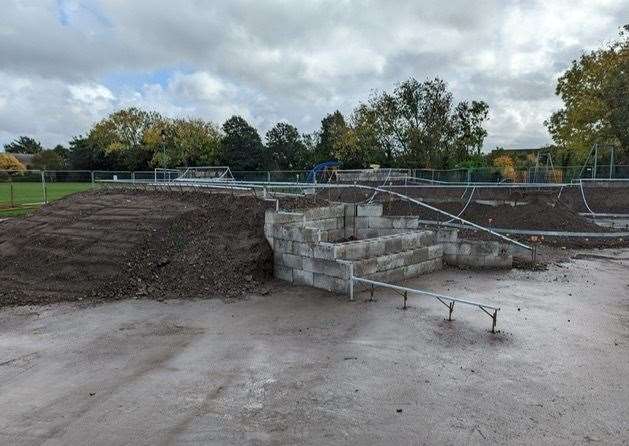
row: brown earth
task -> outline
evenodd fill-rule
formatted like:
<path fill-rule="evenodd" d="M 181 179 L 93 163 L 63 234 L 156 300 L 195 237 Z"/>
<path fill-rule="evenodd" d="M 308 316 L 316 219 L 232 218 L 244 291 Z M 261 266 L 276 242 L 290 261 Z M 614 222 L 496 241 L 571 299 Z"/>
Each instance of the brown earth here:
<path fill-rule="evenodd" d="M 170 297 L 236 296 L 252 292 L 264 292 L 264 282 L 272 276 L 272 252 L 263 234 L 265 210 L 274 204 L 248 195 L 214 194 L 198 192 L 150 192 L 114 190 L 79 193 L 43 207 L 32 216 L 3 222 L 0 227 L 0 304 L 47 303 L 64 300 L 114 299 L 133 296 Z M 282 207 L 301 207 L 317 204 L 296 200 L 282 200 Z"/>
<path fill-rule="evenodd" d="M 552 206 L 542 201 L 535 201 L 525 205 L 517 206 L 505 205 L 493 206 L 474 203 L 470 203 L 460 217 L 477 224 L 487 227 L 519 229 L 567 231 L 594 232 L 613 232 L 612 229 L 596 225 L 560 203 Z M 397 200 L 384 203 L 385 215 L 414 215 L 426 220 L 443 221 L 449 221 L 450 217 L 413 203 Z M 466 203 L 436 203 L 430 205 L 458 217 Z"/>
<path fill-rule="evenodd" d="M 561 203 L 575 212 L 589 212 L 583 200 L 584 195 L 591 210 L 598 213 L 629 213 L 629 183 L 615 183 L 609 186 L 584 185 L 583 195 L 580 188 L 576 185 L 572 186 L 547 188 L 494 187 L 476 187 L 474 193 L 474 200 L 496 200 L 522 203 L 539 202 L 550 204 Z M 472 187 L 463 186 L 459 187 L 412 187 L 397 186 L 389 188 L 393 191 L 416 199 L 460 201 L 464 204 L 472 191 Z M 342 188 L 327 190 L 321 190 L 320 197 L 336 201 L 357 202 L 367 200 L 373 195 L 372 191 L 364 189 Z M 385 193 L 379 193 L 373 198 L 378 201 L 389 201 L 392 197 Z M 380 187 L 382 184 L 364 184 L 373 187 Z"/>

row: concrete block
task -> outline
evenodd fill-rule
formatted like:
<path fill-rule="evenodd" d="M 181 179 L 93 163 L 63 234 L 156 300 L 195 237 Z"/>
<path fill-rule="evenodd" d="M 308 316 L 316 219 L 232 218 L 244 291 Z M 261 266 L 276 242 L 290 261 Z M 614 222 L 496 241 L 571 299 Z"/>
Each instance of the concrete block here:
<path fill-rule="evenodd" d="M 273 225 L 271 224 L 265 224 L 264 229 L 264 234 L 267 241 L 272 247 L 273 244 L 273 239 L 274 241 L 273 232 Z"/>
<path fill-rule="evenodd" d="M 368 256 L 367 249 L 367 243 L 363 242 L 350 242 L 348 243 L 339 244 L 336 248 L 336 253 L 337 258 L 350 260 L 363 258 Z"/>
<path fill-rule="evenodd" d="M 429 254 L 429 247 L 420 247 L 422 248 L 417 248 L 410 252 L 410 255 L 407 264 L 415 264 L 424 262 L 430 259 Z"/>
<path fill-rule="evenodd" d="M 265 212 L 265 224 L 269 224 L 273 225 L 276 224 L 280 224 L 297 223 L 301 221 L 303 217 L 303 213 L 291 212 L 282 212 L 284 211 L 277 212 L 271 209 L 267 209 Z"/>
<path fill-rule="evenodd" d="M 384 229 L 393 229 L 393 219 L 388 217 L 369 217 L 368 222 L 369 228 Z"/>
<path fill-rule="evenodd" d="M 443 249 L 441 245 L 437 244 L 428 247 L 428 259 L 432 259 L 439 258 L 443 256 Z"/>
<path fill-rule="evenodd" d="M 485 260 L 484 267 L 486 268 L 490 268 L 507 269 L 512 267 L 512 260 L 513 260 L 512 256 L 506 255 L 508 256 L 485 256 Z"/>
<path fill-rule="evenodd" d="M 500 248 L 500 243 L 495 241 L 476 241 L 471 243 L 471 255 L 476 256 L 498 256 Z"/>
<path fill-rule="evenodd" d="M 274 267 L 274 277 L 281 280 L 287 281 L 292 283 L 293 281 L 292 268 L 286 267 L 281 265 L 275 264 Z"/>
<path fill-rule="evenodd" d="M 349 265 L 333 260 L 328 260 L 313 258 L 303 258 L 303 269 L 318 274 L 322 274 L 339 278 L 349 278 Z"/>
<path fill-rule="evenodd" d="M 317 288 L 323 289 L 331 292 L 344 293 L 348 292 L 349 280 L 340 279 L 322 274 L 313 273 L 313 286 Z"/>
<path fill-rule="evenodd" d="M 408 259 L 407 253 L 395 253 L 381 256 L 376 258 L 377 262 L 377 271 L 384 271 L 399 268 L 405 266 Z"/>
<path fill-rule="evenodd" d="M 392 237 L 384 239 L 385 249 L 385 253 L 393 253 L 400 252 L 406 250 L 403 239 L 399 237 Z"/>
<path fill-rule="evenodd" d="M 345 229 L 343 228 L 341 229 L 335 229 L 326 231 L 327 235 L 327 240 L 330 242 L 336 242 L 345 238 Z"/>
<path fill-rule="evenodd" d="M 307 221 L 327 219 L 332 219 L 344 216 L 345 212 L 345 205 L 337 205 L 333 206 L 316 208 L 309 209 L 304 212 L 304 216 Z"/>
<path fill-rule="evenodd" d="M 386 249 L 385 240 L 381 239 L 374 239 L 365 242 L 366 250 L 366 254 L 362 257 L 376 257 L 386 254 Z"/>
<path fill-rule="evenodd" d="M 312 272 L 299 269 L 293 269 L 293 284 L 312 286 L 314 285 L 314 280 Z"/>
<path fill-rule="evenodd" d="M 481 268 L 485 266 L 485 256 L 479 256 L 463 255 L 459 254 L 457 257 L 457 261 L 459 265 L 467 266 L 474 268 Z"/>
<path fill-rule="evenodd" d="M 322 241 L 326 233 L 317 228 L 311 228 L 307 227 L 302 230 L 303 238 L 304 242 L 316 243 Z"/>
<path fill-rule="evenodd" d="M 402 268 L 398 268 L 385 271 L 377 272 L 367 277 L 369 279 L 382 282 L 394 284 L 400 282 L 404 280 L 404 267 L 400 267 Z"/>
<path fill-rule="evenodd" d="M 453 242 L 442 242 L 441 245 L 443 249 L 443 252 L 444 256 L 447 255 L 455 255 L 455 257 L 458 253 L 458 244 Z"/>
<path fill-rule="evenodd" d="M 420 231 L 420 234 L 421 246 L 427 246 L 434 245 L 436 242 L 436 234 L 432 231 Z"/>
<path fill-rule="evenodd" d="M 394 229 L 417 229 L 419 222 L 419 218 L 407 217 L 398 217 L 396 218 L 392 218 L 392 224 Z"/>
<path fill-rule="evenodd" d="M 356 205 L 352 204 L 346 204 L 345 207 L 344 214 L 346 218 L 353 217 L 357 216 L 356 215 Z"/>
<path fill-rule="evenodd" d="M 370 259 L 365 259 L 353 261 L 354 276 L 363 277 L 372 274 L 378 271 L 378 263 L 377 258 L 372 258 Z"/>
<path fill-rule="evenodd" d="M 458 264 L 457 256 L 456 254 L 444 253 L 443 258 L 446 264 L 451 265 L 453 266 Z"/>
<path fill-rule="evenodd" d="M 404 278 L 407 279 L 416 277 L 420 275 L 420 264 L 412 264 L 404 267 Z"/>
<path fill-rule="evenodd" d="M 309 243 L 303 243 L 292 241 L 294 242 L 289 242 L 291 247 L 289 252 L 295 255 L 303 257 L 312 257 L 314 249 L 313 250 L 314 245 Z"/>
<path fill-rule="evenodd" d="M 369 228 L 369 217 L 359 217 L 361 216 L 354 218 L 354 226 L 359 229 L 368 228 Z"/>
<path fill-rule="evenodd" d="M 289 240 L 279 239 L 275 239 L 273 245 L 273 251 L 279 253 L 292 253 L 293 242 Z"/>
<path fill-rule="evenodd" d="M 437 231 L 436 238 L 437 236 L 437 241 L 442 242 L 456 242 L 458 238 L 458 230 L 456 229 L 440 229 Z"/>
<path fill-rule="evenodd" d="M 303 269 L 303 261 L 304 257 L 298 256 L 292 254 L 277 252 L 279 253 L 274 253 L 275 263 L 285 266 L 297 269 Z"/>
<path fill-rule="evenodd" d="M 368 239 L 380 237 L 382 234 L 383 230 L 374 229 L 370 229 L 366 228 L 368 229 L 356 229 L 356 236 L 359 240 L 363 240 Z"/>
<path fill-rule="evenodd" d="M 463 242 L 458 245 L 458 254 L 462 256 L 470 256 L 472 253 L 472 244 L 468 242 Z"/>
<path fill-rule="evenodd" d="M 360 216 L 369 217 L 378 217 L 382 215 L 383 211 L 383 206 L 380 204 L 373 205 L 357 205 L 356 211 L 356 215 L 360 217 Z"/>
<path fill-rule="evenodd" d="M 315 258 L 328 259 L 335 259 L 335 252 L 337 247 L 333 244 L 329 243 L 321 243 L 313 245 L 313 255 Z"/>
<path fill-rule="evenodd" d="M 323 230 L 338 229 L 338 217 L 333 218 L 321 219 L 317 220 L 307 221 L 305 226 L 309 228 L 317 228 Z M 342 228 L 342 223 L 341 226 Z"/>

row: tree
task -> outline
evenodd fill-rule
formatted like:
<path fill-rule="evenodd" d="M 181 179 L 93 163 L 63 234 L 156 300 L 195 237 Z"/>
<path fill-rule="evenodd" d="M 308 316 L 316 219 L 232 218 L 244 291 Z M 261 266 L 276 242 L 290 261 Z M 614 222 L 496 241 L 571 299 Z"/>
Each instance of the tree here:
<path fill-rule="evenodd" d="M 319 140 L 315 152 L 316 162 L 322 162 L 334 159 L 334 148 L 335 142 L 339 137 L 339 133 L 342 133 L 348 127 L 341 112 L 337 110 L 323 118 L 321 122 L 321 129 L 319 133 Z"/>
<path fill-rule="evenodd" d="M 0 171 L 4 170 L 15 171 L 25 171 L 26 169 L 24 165 L 13 155 L 0 153 Z"/>
<path fill-rule="evenodd" d="M 308 167 L 307 153 L 307 149 L 297 128 L 290 124 L 283 122 L 279 122 L 271 129 L 266 134 L 266 145 L 272 168 L 283 170 L 300 170 Z"/>
<path fill-rule="evenodd" d="M 559 146 L 567 148 L 575 153 L 575 158 L 582 162 L 591 148 L 593 144 L 612 145 L 620 148 L 616 155 L 629 161 L 629 24 L 620 31 L 619 38 L 602 48 L 584 54 L 577 60 L 573 60 L 571 67 L 559 78 L 555 93 L 564 101 L 564 107 L 553 114 L 545 124 L 554 140 Z"/>
<path fill-rule="evenodd" d="M 215 124 L 198 119 L 177 119 L 173 120 L 164 120 L 149 129 L 145 133 L 144 141 L 147 146 L 152 148 L 153 154 L 151 165 L 155 167 L 200 166 L 212 165 L 216 163 L 220 146 L 221 134 L 220 130 Z"/>
<path fill-rule="evenodd" d="M 70 151 L 62 145 L 57 145 L 51 150 L 58 155 L 62 163 L 62 168 L 65 169 L 69 168 L 69 161 Z"/>
<path fill-rule="evenodd" d="M 514 180 L 515 178 L 515 170 L 514 166 L 515 164 L 512 158 L 508 155 L 500 155 L 493 159 L 493 166 L 500 169 L 502 177 L 507 178 Z"/>
<path fill-rule="evenodd" d="M 36 154 L 44 150 L 41 143 L 34 139 L 26 136 L 22 136 L 9 143 L 4 145 L 5 151 L 9 153 Z"/>
<path fill-rule="evenodd" d="M 229 166 L 233 171 L 242 170 L 249 170 L 264 169 L 267 165 L 266 154 L 259 135 L 256 129 L 250 125 L 241 116 L 233 116 L 224 123 L 222 127 L 224 135 L 220 145 L 220 159 L 221 163 Z"/>
<path fill-rule="evenodd" d="M 64 168 L 64 162 L 62 158 L 55 151 L 51 150 L 45 150 L 38 153 L 33 156 L 32 163 L 33 169 L 40 170 L 60 170 Z"/>
<path fill-rule="evenodd" d="M 395 159 L 399 165 L 411 167 L 421 167 L 444 168 L 451 167 L 473 155 L 478 155 L 487 133 L 483 127 L 488 115 L 488 105 L 481 101 L 464 102 L 454 105 L 452 93 L 448 91 L 446 83 L 439 79 L 428 80 L 420 83 L 413 78 L 396 85 L 392 93 L 384 92 L 373 95 L 367 104 L 361 104 L 355 113 L 364 116 L 370 127 L 372 145 L 380 147 L 380 153 L 374 152 L 376 156 L 391 165 Z"/>
<path fill-rule="evenodd" d="M 79 136 L 72 139 L 69 143 L 69 150 L 68 157 L 70 168 L 77 170 L 119 170 L 119 166 L 117 157 L 117 153 L 107 153 L 104 148 L 93 144 L 85 137 Z"/>
<path fill-rule="evenodd" d="M 144 143 L 147 131 L 162 126 L 164 119 L 159 113 L 149 112 L 132 107 L 128 109 L 118 111 L 109 115 L 94 126 L 89 133 L 87 138 L 90 145 L 102 150 L 108 154 L 115 154 L 120 163 L 120 168 L 131 170 L 142 170 L 148 168 L 154 154 L 154 146 Z"/>

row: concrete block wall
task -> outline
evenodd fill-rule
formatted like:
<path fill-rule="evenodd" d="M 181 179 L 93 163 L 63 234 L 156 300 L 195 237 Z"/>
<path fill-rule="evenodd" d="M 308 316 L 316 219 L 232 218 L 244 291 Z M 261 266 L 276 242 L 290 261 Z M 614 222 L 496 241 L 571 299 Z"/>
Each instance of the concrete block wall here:
<path fill-rule="evenodd" d="M 481 268 L 511 267 L 512 258 L 509 246 L 499 242 L 459 240 L 457 229 L 443 229 L 436 232 L 421 230 L 417 217 L 382 217 L 382 205 L 339 205 L 329 207 L 312 209 L 301 212 L 283 212 L 267 211 L 265 227 L 265 233 L 274 251 L 275 277 L 297 284 L 311 286 L 339 293 L 348 293 L 352 269 L 356 276 L 389 283 L 400 281 L 441 269 L 444 261 L 451 265 L 462 265 Z M 353 237 L 352 241 L 337 241 Z"/>
<path fill-rule="evenodd" d="M 437 233 L 437 239 L 443 248 L 443 259 L 446 264 L 456 266 L 464 266 L 481 269 L 484 268 L 511 268 L 513 260 L 513 252 L 512 245 L 497 241 L 473 240 L 458 239 L 458 229 L 440 229 Z"/>

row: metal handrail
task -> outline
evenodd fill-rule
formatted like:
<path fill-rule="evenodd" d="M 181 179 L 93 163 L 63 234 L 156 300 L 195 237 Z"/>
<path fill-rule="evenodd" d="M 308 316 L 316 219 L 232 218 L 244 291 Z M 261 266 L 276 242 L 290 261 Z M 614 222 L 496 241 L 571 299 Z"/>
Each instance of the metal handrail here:
<path fill-rule="evenodd" d="M 352 274 L 350 278 L 350 299 L 353 299 L 353 294 L 354 282 L 360 282 L 372 285 L 371 297 L 373 301 L 373 287 L 376 286 L 392 289 L 396 291 L 401 292 L 404 298 L 404 303 L 403 308 L 406 309 L 407 294 L 410 293 L 427 295 L 436 299 L 449 308 L 449 313 L 448 320 L 452 320 L 451 316 L 454 309 L 454 304 L 459 303 L 477 307 L 492 318 L 492 325 L 491 332 L 495 334 L 495 329 L 497 321 L 497 315 L 500 308 L 490 305 L 444 295 L 427 291 L 415 289 L 397 285 L 390 284 L 369 279 L 357 277 Z M 445 302 L 450 302 L 449 304 Z"/>

